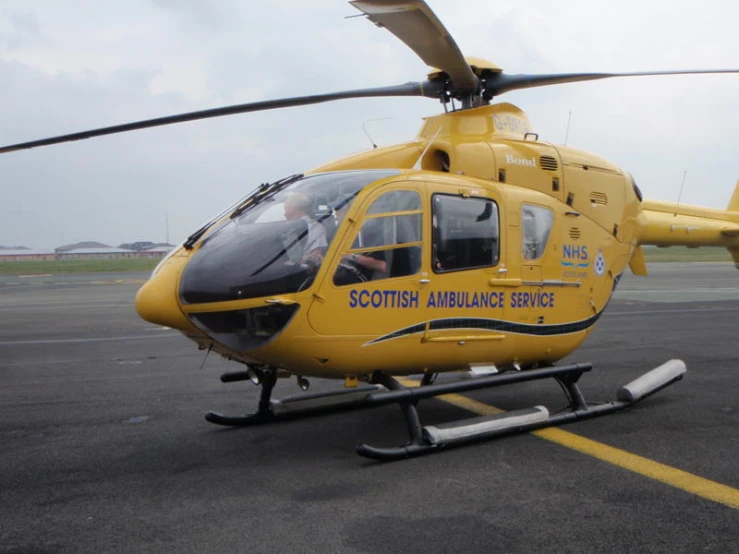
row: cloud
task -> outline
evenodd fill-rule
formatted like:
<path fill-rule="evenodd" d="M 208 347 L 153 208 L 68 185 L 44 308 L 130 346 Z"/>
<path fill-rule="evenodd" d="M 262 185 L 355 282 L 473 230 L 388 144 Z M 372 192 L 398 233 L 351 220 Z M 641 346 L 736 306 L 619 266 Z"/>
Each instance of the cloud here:
<path fill-rule="evenodd" d="M 125 122 L 243 102 L 423 80 L 427 67 L 389 33 L 359 18 L 343 19 L 359 12 L 341 0 L 281 3 L 225 1 L 136 0 L 108 4 L 90 0 L 50 1 L 7 0 L 0 5 L 0 144 L 6 144 Z M 413 139 L 424 116 L 440 112 L 440 105 L 429 100 L 400 98 L 355 100 L 203 121 L 0 156 L 0 242 L 41 248 L 88 239 L 111 243 L 163 239 L 165 212 L 169 214 L 171 238 L 182 238 L 258 184 L 370 147 L 361 124 L 370 119 L 390 118 L 368 124 L 373 139 L 382 145 Z M 739 75 L 613 80 L 516 92 L 500 98 L 523 107 L 543 140 L 564 142 L 570 112 L 569 144 L 608 157 L 633 172 L 647 196 L 675 200 L 684 170 L 688 171 L 683 201 L 723 208 L 739 175 L 737 146 Z M 735 66 L 739 49 L 733 27 L 739 8 L 724 2 L 639 2 L 627 0 L 614 4 L 577 0 L 565 3 L 464 0 L 428 0 L 467 55 L 487 58 L 511 72 L 616 71 Z"/>

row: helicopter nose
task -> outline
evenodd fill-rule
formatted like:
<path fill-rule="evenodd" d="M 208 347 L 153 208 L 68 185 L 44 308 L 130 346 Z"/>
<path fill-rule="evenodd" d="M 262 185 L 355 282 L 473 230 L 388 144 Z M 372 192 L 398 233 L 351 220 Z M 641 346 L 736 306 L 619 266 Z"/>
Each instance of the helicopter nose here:
<path fill-rule="evenodd" d="M 138 314 L 144 319 L 155 324 L 188 332 L 197 331 L 182 311 L 178 299 L 178 278 L 186 263 L 188 258 L 174 256 L 165 262 L 152 276 L 137 293 L 135 304 Z"/>

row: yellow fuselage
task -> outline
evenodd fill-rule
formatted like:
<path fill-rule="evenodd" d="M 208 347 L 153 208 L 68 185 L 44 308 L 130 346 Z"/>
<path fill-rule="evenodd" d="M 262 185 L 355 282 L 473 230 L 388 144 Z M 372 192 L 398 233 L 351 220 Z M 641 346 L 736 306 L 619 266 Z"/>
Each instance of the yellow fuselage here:
<path fill-rule="evenodd" d="M 737 213 L 642 203 L 630 175 L 616 166 L 596 156 L 570 148 L 539 142 L 524 113 L 507 103 L 428 118 L 416 141 L 352 156 L 315 169 L 310 173 L 389 168 L 398 168 L 396 174 L 376 180 L 362 189 L 338 228 L 308 289 L 259 297 L 190 301 L 183 299 L 183 275 L 189 262 L 211 235 L 210 230 L 190 249 L 181 248 L 166 260 L 139 293 L 136 307 L 144 319 L 178 329 L 204 347 L 241 362 L 262 364 L 301 374 L 338 378 L 366 376 L 376 369 L 396 374 L 458 370 L 484 366 L 528 366 L 556 361 L 576 349 L 593 329 L 627 265 L 644 274 L 639 244 L 717 245 L 736 248 Z M 350 285 L 337 285 L 335 274 L 340 263 L 364 251 L 357 243 L 358 230 L 376 216 L 369 207 L 393 190 L 418 195 L 419 209 L 391 212 L 384 221 L 413 217 L 421 222 L 416 239 L 387 246 L 388 256 L 411 249 L 419 254 L 413 271 Z M 451 239 L 465 249 L 465 225 L 451 223 L 444 227 L 439 200 L 455 198 L 494 207 L 496 234 L 492 261 L 480 267 L 446 269 L 441 254 Z M 252 348 L 240 349 L 211 331 L 207 314 L 240 314 L 270 306 L 290 307 L 294 314 L 279 332 Z M 467 244 L 479 248 L 480 241 Z"/>

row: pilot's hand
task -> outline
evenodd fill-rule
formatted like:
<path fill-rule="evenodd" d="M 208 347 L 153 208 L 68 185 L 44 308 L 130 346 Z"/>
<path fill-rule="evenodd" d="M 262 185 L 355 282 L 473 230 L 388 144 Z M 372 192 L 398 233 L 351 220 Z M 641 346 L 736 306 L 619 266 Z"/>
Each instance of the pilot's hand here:
<path fill-rule="evenodd" d="M 301 268 L 309 272 L 316 271 L 320 265 L 322 260 L 314 256 L 310 256 L 301 260 L 299 264 Z"/>

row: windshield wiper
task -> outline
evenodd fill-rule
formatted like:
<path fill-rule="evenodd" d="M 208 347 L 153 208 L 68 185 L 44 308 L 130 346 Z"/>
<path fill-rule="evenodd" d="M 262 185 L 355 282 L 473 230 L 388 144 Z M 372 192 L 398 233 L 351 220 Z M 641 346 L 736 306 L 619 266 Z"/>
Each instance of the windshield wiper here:
<path fill-rule="evenodd" d="M 271 184 L 262 184 L 233 211 L 230 218 L 234 219 L 242 214 L 247 208 L 257 205 L 280 191 L 289 185 L 302 178 L 304 174 L 295 174 L 277 181 Z"/>
<path fill-rule="evenodd" d="M 232 219 L 239 216 L 250 206 L 256 205 L 294 182 L 302 178 L 304 174 L 295 174 L 272 183 L 264 183 L 259 186 L 241 202 L 235 208 L 230 217 Z M 193 233 L 183 244 L 184 248 L 191 250 L 201 237 L 219 220 L 226 214 L 224 212 Z"/>

